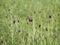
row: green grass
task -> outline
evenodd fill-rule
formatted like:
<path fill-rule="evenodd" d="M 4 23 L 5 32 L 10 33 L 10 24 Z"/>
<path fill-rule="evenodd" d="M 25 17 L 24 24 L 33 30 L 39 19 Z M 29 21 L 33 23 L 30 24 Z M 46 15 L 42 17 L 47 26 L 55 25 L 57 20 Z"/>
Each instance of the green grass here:
<path fill-rule="evenodd" d="M 0 0 L 0 45 L 60 45 L 60 0 Z M 34 20 L 31 22 L 29 22 L 29 18 L 32 18 Z M 48 17 L 51 16 L 51 18 Z M 40 28 L 39 26 L 40 24 Z"/>

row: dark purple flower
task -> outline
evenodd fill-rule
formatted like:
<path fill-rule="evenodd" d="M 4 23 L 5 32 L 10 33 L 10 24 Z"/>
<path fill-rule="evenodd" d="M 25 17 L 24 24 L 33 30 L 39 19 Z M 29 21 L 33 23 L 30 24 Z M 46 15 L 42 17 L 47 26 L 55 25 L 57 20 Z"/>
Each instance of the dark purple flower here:
<path fill-rule="evenodd" d="M 16 20 L 14 18 L 13 22 L 15 25 Z"/>
<path fill-rule="evenodd" d="M 32 22 L 34 20 L 31 18 L 29 18 L 29 22 Z"/>
<path fill-rule="evenodd" d="M 48 28 L 46 26 L 46 31 L 48 31 Z"/>
<path fill-rule="evenodd" d="M 51 15 L 49 15 L 49 18 L 51 18 Z"/>

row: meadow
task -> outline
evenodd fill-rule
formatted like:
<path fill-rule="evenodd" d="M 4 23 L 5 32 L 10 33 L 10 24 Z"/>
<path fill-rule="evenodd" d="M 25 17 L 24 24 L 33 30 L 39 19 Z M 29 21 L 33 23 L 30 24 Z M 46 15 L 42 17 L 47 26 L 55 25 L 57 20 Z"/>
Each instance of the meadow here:
<path fill-rule="evenodd" d="M 60 0 L 0 0 L 0 45 L 60 45 Z"/>

